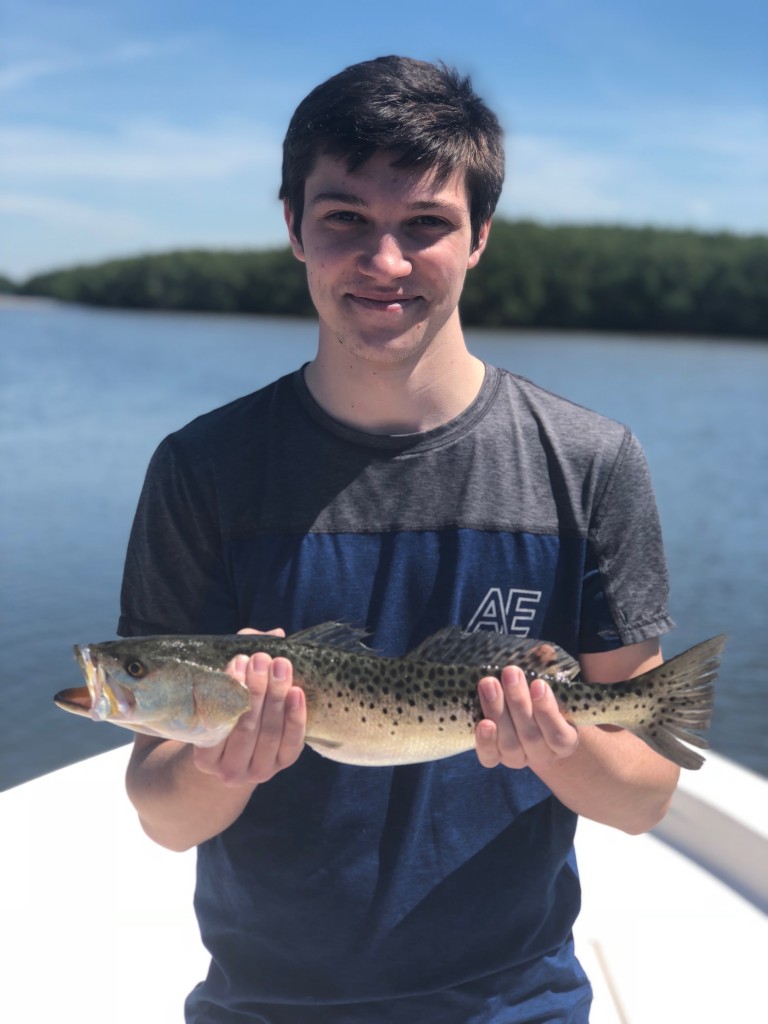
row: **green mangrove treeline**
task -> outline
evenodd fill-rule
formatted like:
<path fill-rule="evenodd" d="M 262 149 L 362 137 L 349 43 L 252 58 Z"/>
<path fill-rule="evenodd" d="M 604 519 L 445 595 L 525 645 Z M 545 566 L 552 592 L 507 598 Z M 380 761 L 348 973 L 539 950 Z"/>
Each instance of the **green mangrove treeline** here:
<path fill-rule="evenodd" d="M 461 307 L 464 324 L 496 327 L 521 326 L 755 336 L 768 336 L 768 237 L 620 227 L 584 226 L 544 226 L 528 221 L 513 222 L 495 221 L 487 249 L 478 268 L 468 274 Z M 118 260 L 35 276 L 16 288 L 16 292 L 104 306 L 305 316 L 313 314 L 302 266 L 287 248 L 273 251 L 221 251 L 193 250 Z"/>

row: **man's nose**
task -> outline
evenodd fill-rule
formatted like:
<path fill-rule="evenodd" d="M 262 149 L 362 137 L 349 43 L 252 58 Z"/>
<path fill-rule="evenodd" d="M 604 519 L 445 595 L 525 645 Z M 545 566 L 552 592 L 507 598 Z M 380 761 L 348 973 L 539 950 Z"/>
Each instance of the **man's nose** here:
<path fill-rule="evenodd" d="M 375 235 L 370 241 L 370 245 L 360 256 L 360 270 L 368 276 L 387 278 L 393 278 L 406 276 L 410 274 L 412 269 L 412 264 L 406 249 L 402 242 L 395 234 L 387 232 Z"/>

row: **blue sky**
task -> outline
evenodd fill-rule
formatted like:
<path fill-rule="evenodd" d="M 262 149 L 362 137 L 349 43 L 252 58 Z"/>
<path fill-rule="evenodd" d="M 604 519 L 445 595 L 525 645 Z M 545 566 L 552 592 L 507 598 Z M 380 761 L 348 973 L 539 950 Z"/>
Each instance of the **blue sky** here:
<path fill-rule="evenodd" d="M 38 271 L 111 257 L 186 247 L 262 247 L 285 244 L 278 190 L 281 140 L 293 108 L 314 85 L 350 63 L 387 53 L 444 60 L 471 74 L 477 89 L 497 111 L 507 132 L 508 174 L 499 214 L 556 223 L 624 223 L 768 233 L 768 4 L 763 0 L 398 0 L 381 5 L 335 0 L 265 0 L 3 0 L 0 16 L 0 270 L 18 280 Z"/>

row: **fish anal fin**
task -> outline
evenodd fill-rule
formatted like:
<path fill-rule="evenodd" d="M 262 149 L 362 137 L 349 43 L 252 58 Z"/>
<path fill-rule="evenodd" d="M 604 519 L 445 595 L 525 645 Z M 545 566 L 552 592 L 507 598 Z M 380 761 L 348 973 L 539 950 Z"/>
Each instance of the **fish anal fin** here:
<path fill-rule="evenodd" d="M 332 750 L 338 749 L 343 746 L 342 742 L 330 740 L 325 738 L 309 735 L 308 734 L 305 738 L 306 743 L 312 748 L 319 747 L 323 749 Z"/>
<path fill-rule="evenodd" d="M 633 728 L 629 729 L 657 753 L 681 767 L 690 770 L 697 770 L 704 764 L 705 758 L 701 755 L 684 744 L 680 739 L 684 739 L 686 743 L 695 745 L 703 749 L 707 749 L 709 745 L 703 738 L 692 733 L 687 733 L 679 738 L 672 729 L 662 727 L 658 728 Z"/>

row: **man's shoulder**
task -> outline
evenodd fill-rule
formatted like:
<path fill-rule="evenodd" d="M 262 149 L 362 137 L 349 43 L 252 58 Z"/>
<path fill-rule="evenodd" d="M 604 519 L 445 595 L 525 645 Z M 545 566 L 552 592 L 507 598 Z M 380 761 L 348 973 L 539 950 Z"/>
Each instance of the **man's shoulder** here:
<path fill-rule="evenodd" d="M 288 374 L 258 389 L 202 414 L 172 433 L 168 440 L 180 448 L 193 447 L 198 450 L 212 446 L 216 447 L 236 440 L 243 444 L 258 431 L 261 424 L 275 416 L 280 416 L 287 404 L 295 401 L 295 389 L 293 383 L 293 374 Z"/>
<path fill-rule="evenodd" d="M 560 449 L 576 453 L 580 451 L 595 453 L 599 451 L 614 451 L 623 446 L 631 435 L 627 426 L 618 421 L 556 393 L 522 376 L 506 370 L 500 370 L 500 385 L 507 398 L 510 418 L 522 429 L 532 431 L 545 446 L 555 445 Z"/>

